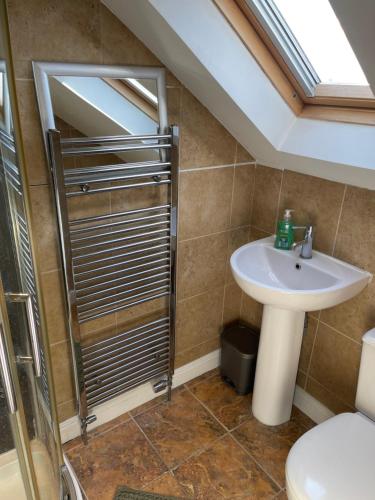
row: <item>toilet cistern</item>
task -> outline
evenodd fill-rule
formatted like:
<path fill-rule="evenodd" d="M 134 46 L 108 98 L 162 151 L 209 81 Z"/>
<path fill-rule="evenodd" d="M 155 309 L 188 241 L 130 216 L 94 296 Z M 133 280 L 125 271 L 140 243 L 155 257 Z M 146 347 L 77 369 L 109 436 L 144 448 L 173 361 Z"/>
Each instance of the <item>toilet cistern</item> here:
<path fill-rule="evenodd" d="M 290 419 L 304 326 L 305 312 L 315 311 L 335 306 L 353 297 L 362 291 L 372 278 L 370 273 L 327 255 L 312 250 L 312 259 L 301 258 L 292 250 L 280 250 L 274 248 L 274 237 L 269 237 L 242 246 L 232 254 L 230 262 L 233 275 L 237 283 L 244 292 L 264 305 L 252 405 L 253 414 L 258 420 L 267 425 L 278 425 Z"/>

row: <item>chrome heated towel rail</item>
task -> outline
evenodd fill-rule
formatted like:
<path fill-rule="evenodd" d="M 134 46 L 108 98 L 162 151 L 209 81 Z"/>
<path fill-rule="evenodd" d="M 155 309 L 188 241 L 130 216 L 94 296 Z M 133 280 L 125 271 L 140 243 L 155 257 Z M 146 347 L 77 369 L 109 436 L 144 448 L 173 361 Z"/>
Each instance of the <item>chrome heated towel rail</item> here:
<path fill-rule="evenodd" d="M 73 356 L 75 381 L 82 435 L 85 440 L 87 424 L 95 420 L 94 407 L 146 381 L 154 381 L 158 389 L 168 388 L 168 397 L 170 397 L 174 367 L 174 350 L 176 270 L 176 232 L 177 228 L 178 176 L 177 165 L 178 127 L 172 127 L 164 134 L 133 136 L 119 136 L 64 139 L 56 129 L 48 132 L 51 165 L 63 263 L 68 319 Z M 168 187 L 166 203 L 152 204 L 120 212 L 70 219 L 68 206 L 70 198 L 89 197 L 105 192 L 124 190 L 124 198 L 131 189 L 145 194 L 146 188 Z M 168 312 L 145 322 L 140 322 L 113 336 L 89 344 L 81 342 L 81 326 L 86 322 L 157 299 L 166 296 L 169 300 Z M 104 154 L 116 155 L 120 163 L 85 167 L 64 167 L 64 159 Z M 125 153 L 143 150 L 152 151 L 156 159 L 140 162 L 120 162 Z"/>

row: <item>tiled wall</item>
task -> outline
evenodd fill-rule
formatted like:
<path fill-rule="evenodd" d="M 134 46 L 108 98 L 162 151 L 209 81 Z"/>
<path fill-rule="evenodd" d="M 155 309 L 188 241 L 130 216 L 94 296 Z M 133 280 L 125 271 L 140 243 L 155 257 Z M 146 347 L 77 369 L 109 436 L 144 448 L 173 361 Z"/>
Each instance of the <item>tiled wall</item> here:
<path fill-rule="evenodd" d="M 217 348 L 219 332 L 223 324 L 240 317 L 250 323 L 259 325 L 263 308 L 241 292 L 231 277 L 228 259 L 233 250 L 248 241 L 266 236 L 274 231 L 276 221 L 285 207 L 294 208 L 299 222 L 311 221 L 316 227 L 316 247 L 374 272 L 375 216 L 375 196 L 373 192 L 294 173 L 255 165 L 252 158 L 194 97 L 168 72 L 168 107 L 170 122 L 181 126 L 180 161 L 180 202 L 176 363 L 180 366 Z M 157 59 L 97 0 L 8 0 L 11 36 L 16 71 L 17 87 L 31 191 L 34 223 L 47 315 L 60 418 L 64 420 L 74 413 L 69 348 L 66 333 L 61 292 L 61 272 L 57 249 L 57 236 L 31 70 L 31 60 L 116 64 L 161 65 Z M 304 340 L 298 382 L 314 396 L 335 411 L 353 407 L 362 333 L 375 324 L 374 283 L 358 297 L 342 306 L 310 316 L 309 330 Z"/>
<path fill-rule="evenodd" d="M 289 171 L 283 171 L 256 165 L 254 177 L 254 191 L 250 233 L 252 240 L 275 232 L 276 221 L 281 217 L 285 208 L 295 208 L 294 218 L 297 223 L 312 223 L 315 227 L 314 248 L 375 273 L 375 192 Z M 308 331 L 304 338 L 297 383 L 334 412 L 353 410 L 361 349 L 361 337 L 369 329 L 375 327 L 375 280 L 359 296 L 339 306 L 320 312 L 310 313 Z M 233 311 L 233 317 L 239 314 L 244 320 L 260 325 L 262 306 L 244 295 L 242 302 L 242 311 Z M 233 285 L 232 295 L 241 293 L 237 286 Z"/>
<path fill-rule="evenodd" d="M 252 158 L 194 97 L 168 71 L 167 80 L 168 109 L 170 122 L 180 125 L 181 136 L 180 149 L 180 209 L 178 279 L 178 323 L 176 345 L 176 365 L 180 366 L 217 348 L 219 333 L 229 309 L 234 307 L 235 298 L 226 292 L 226 286 L 231 280 L 227 267 L 228 257 L 235 246 L 248 240 L 251 194 L 254 166 Z M 61 265 L 58 254 L 57 232 L 32 77 L 31 60 L 37 60 L 113 64 L 162 65 L 98 0 L 59 0 L 8 0 L 10 27 L 22 128 L 31 193 L 34 226 L 45 301 L 60 419 L 64 420 L 74 413 L 70 357 L 64 317 Z M 129 318 L 130 313 L 124 312 L 112 323 L 103 321 L 82 332 L 90 335 L 102 328 L 118 328 L 118 324 Z"/>

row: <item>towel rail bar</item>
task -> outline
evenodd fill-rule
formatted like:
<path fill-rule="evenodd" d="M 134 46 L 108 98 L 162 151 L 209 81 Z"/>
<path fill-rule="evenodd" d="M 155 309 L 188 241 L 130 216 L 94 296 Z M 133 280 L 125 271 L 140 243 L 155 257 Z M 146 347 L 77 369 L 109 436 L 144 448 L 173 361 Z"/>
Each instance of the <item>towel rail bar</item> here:
<path fill-rule="evenodd" d="M 57 130 L 48 131 L 48 142 L 63 265 L 69 330 L 74 361 L 75 383 L 82 435 L 85 441 L 89 416 L 98 405 L 145 382 L 160 377 L 168 377 L 168 398 L 170 398 L 174 365 L 176 286 L 176 255 L 178 192 L 178 128 L 173 126 L 164 133 L 151 135 L 62 138 Z M 76 204 L 71 204 L 71 199 L 89 195 L 94 196 L 123 190 L 127 209 L 111 213 L 93 213 L 88 216 L 72 217 Z M 132 325 L 93 343 L 81 339 L 81 329 L 86 323 L 127 310 L 133 311 L 128 318 L 123 313 L 120 320 Z M 64 166 L 64 159 L 106 154 L 119 155 L 119 164 L 111 159 L 108 164 L 74 168 Z M 137 309 L 153 302 L 149 313 L 139 317 Z M 156 153 L 155 159 L 143 156 L 144 161 L 135 160 L 150 151 Z M 126 152 L 133 153 L 131 162 L 124 161 Z M 26 246 L 26 242 L 21 225 L 20 240 Z M 147 189 L 151 193 L 149 206 L 147 206 Z M 9 178 L 16 182 L 10 169 Z M 162 201 L 151 203 L 158 197 Z"/>

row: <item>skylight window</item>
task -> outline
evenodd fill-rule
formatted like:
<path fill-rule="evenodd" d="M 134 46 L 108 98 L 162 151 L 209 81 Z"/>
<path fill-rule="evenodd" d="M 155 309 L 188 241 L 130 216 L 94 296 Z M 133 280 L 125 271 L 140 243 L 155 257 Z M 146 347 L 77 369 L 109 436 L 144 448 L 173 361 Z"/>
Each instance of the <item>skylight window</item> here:
<path fill-rule="evenodd" d="M 328 0 L 273 0 L 277 7 L 292 31 L 323 84 L 369 85 L 366 78 L 341 26 Z"/>
<path fill-rule="evenodd" d="M 337 18 L 328 0 L 245 0 L 247 4 L 289 68 L 307 97 L 315 97 L 317 85 L 330 86 L 336 85 L 349 86 L 368 86 L 368 82 Z"/>

